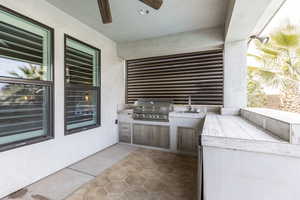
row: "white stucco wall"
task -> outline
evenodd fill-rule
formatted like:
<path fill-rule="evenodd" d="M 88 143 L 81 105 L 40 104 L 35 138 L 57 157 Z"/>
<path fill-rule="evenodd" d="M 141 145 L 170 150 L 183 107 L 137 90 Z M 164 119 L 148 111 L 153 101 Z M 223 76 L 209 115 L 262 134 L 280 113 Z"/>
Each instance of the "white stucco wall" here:
<path fill-rule="evenodd" d="M 222 114 L 237 114 L 240 108 L 246 107 L 247 101 L 247 45 L 246 41 L 242 41 L 230 42 L 224 44 L 224 98 L 224 107 L 222 110 Z"/>
<path fill-rule="evenodd" d="M 68 15 L 49 4 L 43 0 L 0 0 L 0 4 L 47 25 L 55 29 L 55 139 L 44 142 L 7 151 L 0 153 L 0 197 L 7 195 L 63 168 L 117 142 L 117 127 L 114 123 L 116 115 L 117 104 L 123 102 L 124 98 L 124 73 L 123 71 L 124 61 L 117 57 L 116 48 L 116 44 L 112 41 Z M 76 38 L 101 49 L 102 56 L 101 77 L 102 81 L 101 88 L 102 89 L 101 96 L 102 103 L 101 108 L 102 127 L 64 137 L 64 58 L 64 32 Z"/>
<path fill-rule="evenodd" d="M 241 151 L 209 147 L 204 147 L 204 162 L 204 200 L 298 200 L 300 195 L 299 185 L 300 175 L 299 171 L 300 167 L 300 159 L 296 158 L 269 154 L 250 152 Z"/>
<path fill-rule="evenodd" d="M 223 48 L 224 40 L 224 28 L 222 27 L 216 28 L 204 29 L 188 32 L 180 33 L 159 37 L 129 42 L 123 42 L 117 44 L 118 48 L 118 54 L 121 58 L 128 59 L 133 59 L 149 57 L 175 54 L 195 52 L 198 51 L 210 50 L 219 48 Z"/>

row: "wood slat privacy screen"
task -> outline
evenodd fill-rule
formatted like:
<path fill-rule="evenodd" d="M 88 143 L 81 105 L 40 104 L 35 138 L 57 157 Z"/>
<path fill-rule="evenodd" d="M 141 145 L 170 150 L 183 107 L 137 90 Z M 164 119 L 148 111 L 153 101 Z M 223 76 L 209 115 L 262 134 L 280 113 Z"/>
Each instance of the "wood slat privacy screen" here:
<path fill-rule="evenodd" d="M 192 96 L 192 104 L 197 105 L 223 105 L 223 49 L 218 50 L 183 54 L 130 60 L 127 61 L 126 100 L 128 104 L 131 104 L 139 98 L 172 98 L 175 104 L 188 104 L 188 96 Z"/>

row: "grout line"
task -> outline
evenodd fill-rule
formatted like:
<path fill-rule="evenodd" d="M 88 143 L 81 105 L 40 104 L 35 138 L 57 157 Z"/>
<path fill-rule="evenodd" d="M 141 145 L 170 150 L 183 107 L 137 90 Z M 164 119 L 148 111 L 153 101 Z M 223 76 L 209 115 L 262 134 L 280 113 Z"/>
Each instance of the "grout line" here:
<path fill-rule="evenodd" d="M 68 167 L 66 168 L 80 173 L 86 175 L 96 178 L 94 177 L 98 177 L 95 175 L 91 174 L 87 172 L 82 171 L 77 169 L 73 169 L 73 168 Z"/>
<path fill-rule="evenodd" d="M 63 168 L 68 168 L 87 159 L 91 157 L 96 155 L 97 154 L 101 152 L 105 152 L 104 151 L 114 147 L 118 145 L 118 143 L 116 143 L 111 145 L 107 147 L 106 146 L 103 150 L 102 148 L 101 150 L 94 153 L 90 155 L 85 157 L 78 161 L 69 165 L 69 166 Z"/>

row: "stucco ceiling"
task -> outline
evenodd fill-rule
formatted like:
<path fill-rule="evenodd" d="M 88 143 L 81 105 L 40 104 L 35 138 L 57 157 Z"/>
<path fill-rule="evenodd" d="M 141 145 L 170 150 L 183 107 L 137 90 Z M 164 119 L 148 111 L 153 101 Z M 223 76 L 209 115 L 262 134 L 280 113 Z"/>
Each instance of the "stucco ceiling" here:
<path fill-rule="evenodd" d="M 48 2 L 84 23 L 102 33 L 113 40 L 117 42 L 132 41 L 172 34 L 200 29 L 204 29 L 214 27 L 224 26 L 226 16 L 227 0 L 164 0 L 164 3 L 160 10 L 157 11 L 151 8 L 146 6 L 138 0 L 110 0 L 113 20 L 113 23 L 104 25 L 102 23 L 96 0 L 47 0 Z M 148 9 L 151 13 L 147 15 L 140 15 L 138 11 L 141 9 Z"/>

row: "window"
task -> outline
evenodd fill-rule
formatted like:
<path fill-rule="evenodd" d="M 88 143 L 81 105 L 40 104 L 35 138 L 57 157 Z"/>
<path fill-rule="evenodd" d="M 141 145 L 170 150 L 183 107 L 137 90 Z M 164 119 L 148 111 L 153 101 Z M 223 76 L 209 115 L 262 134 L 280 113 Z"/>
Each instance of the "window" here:
<path fill-rule="evenodd" d="M 191 96 L 192 104 L 197 105 L 223 105 L 223 49 L 218 49 L 220 50 L 207 51 L 183 54 L 139 59 L 127 61 L 126 100 L 127 103 L 132 104 L 139 98 L 165 98 L 172 99 L 175 104 L 188 104 L 189 95 Z"/>
<path fill-rule="evenodd" d="M 300 21 L 299 7 L 300 3 L 296 0 L 291 0 L 285 2 L 281 8 L 261 33 L 261 34 L 249 43 L 248 54 L 248 107 L 258 107 L 300 113 L 300 28 L 299 19 Z"/>
<path fill-rule="evenodd" d="M 53 43 L 53 29 L 21 15 L 1 6 L 0 7 L 0 100 L 0 150 L 5 150 L 20 146 L 38 142 L 53 138 Z"/>
<path fill-rule="evenodd" d="M 100 126 L 100 50 L 67 35 L 65 35 L 65 130 L 66 134 L 70 134 L 84 130 Z"/>

